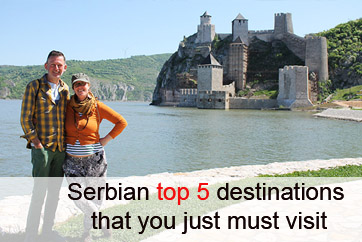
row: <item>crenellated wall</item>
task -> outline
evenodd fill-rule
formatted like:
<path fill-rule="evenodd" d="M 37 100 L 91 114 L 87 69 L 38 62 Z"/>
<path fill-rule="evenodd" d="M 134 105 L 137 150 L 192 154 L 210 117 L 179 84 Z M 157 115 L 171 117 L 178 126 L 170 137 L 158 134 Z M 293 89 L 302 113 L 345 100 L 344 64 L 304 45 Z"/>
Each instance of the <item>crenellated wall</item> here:
<path fill-rule="evenodd" d="M 197 105 L 197 95 L 198 93 L 196 88 L 189 88 L 185 89 L 180 89 L 180 103 L 177 105 L 180 107 L 196 107 Z"/>
<path fill-rule="evenodd" d="M 272 42 L 270 41 L 274 40 L 274 30 L 261 30 L 259 31 L 249 31 L 248 35 L 250 39 L 254 37 L 255 37 L 266 42 Z"/>

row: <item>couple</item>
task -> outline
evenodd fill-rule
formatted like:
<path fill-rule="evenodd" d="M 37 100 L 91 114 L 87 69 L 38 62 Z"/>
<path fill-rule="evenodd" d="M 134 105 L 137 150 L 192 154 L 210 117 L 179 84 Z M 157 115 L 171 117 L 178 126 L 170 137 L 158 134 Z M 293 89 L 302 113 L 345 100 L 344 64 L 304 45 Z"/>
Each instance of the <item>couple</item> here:
<path fill-rule="evenodd" d="M 27 221 L 25 241 L 38 241 L 38 231 L 40 220 L 40 216 L 46 193 L 47 195 L 45 205 L 42 232 L 40 237 L 41 241 L 66 241 L 52 229 L 59 198 L 59 193 L 64 173 L 69 180 L 73 177 L 105 177 L 107 166 L 104 150 L 104 146 L 122 132 L 127 125 L 126 120 L 119 114 L 95 98 L 90 90 L 90 81 L 88 76 L 82 73 L 74 74 L 72 78 L 72 88 L 76 94 L 70 97 L 68 86 L 60 79 L 67 67 L 64 53 L 57 51 L 51 51 L 44 66 L 47 72 L 42 78 L 32 81 L 27 86 L 23 98 L 21 112 L 21 123 L 24 133 L 23 137 L 27 139 L 27 148 L 31 149 L 31 161 L 33 165 L 32 177 L 58 177 L 58 179 L 45 180 L 41 179 L 34 179 L 34 186 Z M 101 138 L 99 134 L 99 126 L 104 118 L 115 124 L 113 128 L 105 137 Z M 83 240 L 90 241 L 90 226 L 85 217 Z M 84 213 L 88 209 L 77 205 Z M 104 235 L 110 235 L 110 231 L 104 230 Z"/>

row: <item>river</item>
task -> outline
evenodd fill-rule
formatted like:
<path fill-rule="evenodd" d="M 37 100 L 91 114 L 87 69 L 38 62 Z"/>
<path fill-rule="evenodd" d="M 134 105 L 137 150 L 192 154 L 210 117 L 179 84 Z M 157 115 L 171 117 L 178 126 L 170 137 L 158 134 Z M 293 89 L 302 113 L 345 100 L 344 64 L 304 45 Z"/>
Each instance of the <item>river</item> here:
<path fill-rule="evenodd" d="M 362 156 L 361 144 L 362 124 L 357 122 L 323 119 L 313 117 L 312 113 L 304 112 L 279 111 L 241 110 L 200 110 L 192 108 L 182 108 L 150 106 L 146 103 L 128 102 L 104 102 L 125 117 L 129 125 L 116 139 L 109 142 L 105 148 L 108 162 L 108 176 L 119 177 L 151 174 L 165 172 L 184 172 L 204 169 L 257 164 L 266 164 L 272 162 L 298 161 L 318 159 L 345 158 L 354 158 Z M 4 177 L 9 176 L 24 177 L 31 176 L 30 150 L 25 148 L 26 141 L 18 137 L 23 134 L 20 124 L 21 100 L 0 100 L 0 119 L 1 123 L 0 136 L 3 143 L 0 155 L 0 176 Z M 107 135 L 113 124 L 105 120 L 102 124 L 100 130 L 101 136 Z"/>

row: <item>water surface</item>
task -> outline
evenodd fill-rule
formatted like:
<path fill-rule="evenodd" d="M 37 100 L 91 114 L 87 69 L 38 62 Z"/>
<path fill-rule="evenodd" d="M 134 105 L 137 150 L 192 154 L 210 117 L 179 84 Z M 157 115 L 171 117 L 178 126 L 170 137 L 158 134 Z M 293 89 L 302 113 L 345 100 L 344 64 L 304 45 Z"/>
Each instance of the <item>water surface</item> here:
<path fill-rule="evenodd" d="M 109 167 L 107 176 L 119 176 L 143 175 L 164 172 L 183 172 L 203 169 L 258 164 L 266 164 L 272 162 L 299 161 L 315 159 L 348 158 L 362 157 L 361 145 L 362 124 L 356 122 L 315 118 L 311 113 L 282 111 L 236 110 L 201 110 L 190 108 L 179 108 L 150 106 L 146 103 L 104 102 L 124 116 L 129 124 L 122 134 L 108 144 L 105 148 Z M 0 100 L 1 123 L 0 136 L 3 142 L 0 154 L 0 176 L 31 176 L 30 150 L 25 149 L 26 141 L 18 137 L 23 134 L 20 125 L 20 118 L 21 100 Z M 101 136 L 107 135 L 113 124 L 105 120 L 101 126 Z"/>

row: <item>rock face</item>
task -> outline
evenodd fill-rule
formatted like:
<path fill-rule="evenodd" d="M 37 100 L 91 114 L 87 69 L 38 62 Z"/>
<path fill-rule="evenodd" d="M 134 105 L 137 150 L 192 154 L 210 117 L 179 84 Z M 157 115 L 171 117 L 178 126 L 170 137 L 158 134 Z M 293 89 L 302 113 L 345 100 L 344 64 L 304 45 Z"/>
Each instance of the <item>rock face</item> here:
<path fill-rule="evenodd" d="M 8 87 L 4 87 L 0 89 L 0 99 L 4 99 L 8 97 L 10 94 L 11 93 L 9 88 Z"/>
<path fill-rule="evenodd" d="M 96 80 L 92 80 L 92 89 L 93 94 L 101 100 L 118 101 L 127 101 L 127 91 L 133 91 L 134 87 L 130 85 L 127 85 L 123 83 L 116 83 L 118 84 L 101 82 Z"/>
<path fill-rule="evenodd" d="M 157 83 L 154 91 L 152 104 L 157 105 L 163 102 L 165 98 L 165 90 L 175 90 L 183 88 L 197 88 L 197 66 L 211 53 L 221 65 L 226 65 L 228 61 L 228 49 L 232 38 L 231 34 L 221 40 L 217 35 L 213 42 L 208 44 L 199 44 L 195 42 L 197 34 L 195 34 L 183 40 L 180 44 L 177 52 L 174 53 L 164 65 L 161 70 L 157 79 Z M 227 73 L 224 69 L 224 79 L 227 83 L 226 77 Z"/>
<path fill-rule="evenodd" d="M 6 84 L 2 87 L 0 87 L 0 99 L 4 99 L 9 98 L 9 97 L 11 94 L 11 88 L 15 87 L 16 86 L 15 82 L 14 82 L 10 80 L 6 80 L 5 83 Z"/>
<path fill-rule="evenodd" d="M 338 66 L 336 67 L 331 66 L 329 71 L 330 79 L 334 81 L 333 82 L 334 88 L 347 88 L 358 85 L 362 85 L 362 75 L 355 71 L 353 65 L 355 63 L 362 63 L 362 52 L 358 52 L 357 54 L 356 52 L 357 57 L 353 56 L 351 56 L 348 58 Z"/>
<path fill-rule="evenodd" d="M 197 35 L 196 34 L 184 39 L 180 44 L 177 52 L 176 52 L 166 61 L 161 70 L 157 78 L 157 81 L 153 96 L 152 104 L 157 105 L 161 103 L 164 99 L 164 91 L 169 90 L 173 90 L 181 88 L 195 88 L 197 80 L 197 65 L 207 56 L 203 56 L 204 52 L 208 52 L 211 48 L 209 46 L 197 44 L 195 42 Z"/>

